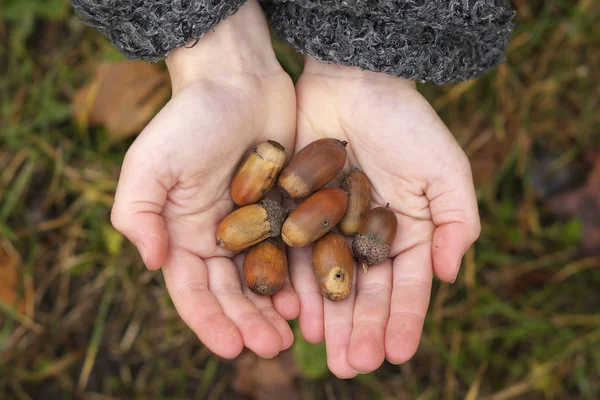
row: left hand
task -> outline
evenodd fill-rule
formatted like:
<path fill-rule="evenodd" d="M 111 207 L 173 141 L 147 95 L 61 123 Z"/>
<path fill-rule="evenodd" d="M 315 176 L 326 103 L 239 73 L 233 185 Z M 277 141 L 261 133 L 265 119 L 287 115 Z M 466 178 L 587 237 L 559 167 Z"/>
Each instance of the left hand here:
<path fill-rule="evenodd" d="M 321 137 L 333 137 L 349 142 L 347 170 L 358 167 L 369 177 L 372 187 L 373 207 L 389 204 L 398 217 L 398 229 L 389 260 L 379 265 L 372 266 L 367 274 L 358 269 L 355 286 L 350 296 L 341 302 L 324 301 L 312 272 L 310 248 L 292 249 L 290 260 L 292 282 L 300 300 L 300 327 L 305 338 L 314 344 L 326 340 L 328 364 L 331 371 L 341 379 L 376 370 L 386 358 L 393 363 L 401 363 L 410 359 L 417 349 L 429 301 L 433 272 L 442 280 L 452 282 L 456 279 L 462 256 L 479 235 L 480 227 L 476 200 L 469 161 L 451 134 L 430 105 L 418 92 L 413 82 L 381 74 L 361 71 L 357 68 L 321 64 L 309 57 L 303 75 L 297 85 L 298 119 L 296 150 Z"/>

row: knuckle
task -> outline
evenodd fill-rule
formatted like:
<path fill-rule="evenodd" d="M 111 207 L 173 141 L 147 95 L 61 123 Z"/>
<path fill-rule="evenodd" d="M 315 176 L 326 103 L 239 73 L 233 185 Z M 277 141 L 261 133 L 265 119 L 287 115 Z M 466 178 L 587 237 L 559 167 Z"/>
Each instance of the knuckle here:
<path fill-rule="evenodd" d="M 462 151 L 459 153 L 458 164 L 459 170 L 463 171 L 464 173 L 468 175 L 472 175 L 472 169 L 470 161 L 467 155 Z"/>
<path fill-rule="evenodd" d="M 471 238 L 474 243 L 480 236 L 481 234 L 481 222 L 479 217 L 477 216 L 475 219 L 474 224 L 473 222 L 472 234 Z"/>
<path fill-rule="evenodd" d="M 127 230 L 126 219 L 125 219 L 121 210 L 118 204 L 115 204 L 112 209 L 111 211 L 110 218 L 111 223 L 116 230 L 122 233 L 123 233 Z"/>
<path fill-rule="evenodd" d="M 408 333 L 409 334 L 416 332 L 420 332 L 425 320 L 425 316 L 412 310 L 397 310 L 390 313 L 390 319 L 396 319 L 403 322 L 399 327 L 400 327 L 399 331 L 404 334 Z"/>
<path fill-rule="evenodd" d="M 368 284 L 363 285 L 359 288 L 360 294 L 380 297 L 387 298 L 390 296 L 392 290 L 391 286 L 384 283 L 377 282 L 373 282 Z"/>
<path fill-rule="evenodd" d="M 173 297 L 179 298 L 180 297 L 190 297 L 199 296 L 208 291 L 208 287 L 206 283 L 197 281 L 190 281 L 179 287 L 175 289 Z"/>

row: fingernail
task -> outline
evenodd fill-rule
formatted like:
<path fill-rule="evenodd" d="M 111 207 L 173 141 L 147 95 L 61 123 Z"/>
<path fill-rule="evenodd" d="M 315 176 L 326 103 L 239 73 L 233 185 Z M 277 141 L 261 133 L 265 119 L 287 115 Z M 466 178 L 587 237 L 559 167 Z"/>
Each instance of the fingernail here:
<path fill-rule="evenodd" d="M 460 269 L 462 262 L 462 257 L 461 257 L 458 262 L 457 266 L 456 267 L 456 274 L 454 278 L 450 283 L 452 284 L 456 282 L 458 275 L 460 271 Z"/>
<path fill-rule="evenodd" d="M 148 265 L 146 264 L 147 258 L 147 253 L 145 248 L 141 243 L 137 243 L 136 246 L 145 264 Z"/>

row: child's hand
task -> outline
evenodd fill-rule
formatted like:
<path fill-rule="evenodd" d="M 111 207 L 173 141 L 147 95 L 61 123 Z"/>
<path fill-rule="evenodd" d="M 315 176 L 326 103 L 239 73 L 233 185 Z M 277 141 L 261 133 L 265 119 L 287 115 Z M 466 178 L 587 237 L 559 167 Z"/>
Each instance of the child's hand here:
<path fill-rule="evenodd" d="M 326 341 L 328 363 L 332 372 L 340 377 L 352 377 L 358 372 L 370 372 L 379 367 L 386 357 L 391 363 L 402 363 L 411 358 L 417 349 L 429 301 L 433 272 L 444 281 L 453 282 L 457 276 L 462 256 L 479 235 L 480 224 L 469 161 L 451 134 L 432 108 L 416 90 L 414 83 L 380 74 L 365 72 L 353 68 L 325 65 L 309 59 L 297 87 L 298 123 L 296 150 L 321 137 L 332 137 L 348 141 L 348 169 L 357 167 L 366 173 L 372 183 L 373 207 L 389 204 L 398 217 L 398 230 L 389 261 L 369 268 L 367 275 L 357 270 L 356 286 L 349 298 L 337 303 L 323 299 L 311 270 L 310 249 L 293 249 L 290 259 L 292 283 L 300 298 L 300 325 L 304 336 L 311 342 Z"/>
<path fill-rule="evenodd" d="M 137 246 L 149 269 L 162 268 L 168 290 L 179 314 L 207 347 L 220 356 L 230 358 L 237 356 L 245 346 L 263 357 L 272 357 L 292 345 L 293 335 L 285 319 L 295 318 L 298 313 L 298 299 L 289 282 L 272 298 L 256 296 L 241 285 L 239 277 L 240 258 L 217 246 L 215 232 L 218 224 L 232 209 L 229 188 L 232 176 L 244 154 L 257 143 L 269 139 L 281 142 L 290 156 L 294 145 L 296 114 L 294 87 L 289 77 L 280 67 L 273 53 L 266 22 L 256 1 L 250 1 L 235 14 L 219 25 L 215 31 L 204 36 L 195 47 L 177 49 L 167 60 L 173 86 L 173 98 L 140 135 L 127 153 L 123 166 L 112 214 L 113 225 Z"/>

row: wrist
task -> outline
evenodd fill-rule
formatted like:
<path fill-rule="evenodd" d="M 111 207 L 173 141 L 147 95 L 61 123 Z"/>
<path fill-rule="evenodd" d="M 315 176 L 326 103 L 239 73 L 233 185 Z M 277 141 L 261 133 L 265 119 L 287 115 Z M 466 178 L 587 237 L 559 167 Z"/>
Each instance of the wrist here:
<path fill-rule="evenodd" d="M 195 43 L 191 43 L 187 46 L 176 49 L 167 57 L 166 62 L 171 78 L 173 94 L 191 82 L 205 78 L 216 79 L 220 76 L 236 74 L 267 75 L 278 72 L 281 68 L 276 58 L 272 48 L 270 35 L 264 15 L 257 0 L 248 0 L 239 10 L 216 26 L 214 30 L 205 34 Z"/>
<path fill-rule="evenodd" d="M 415 89 L 416 85 L 414 81 L 391 75 L 381 72 L 376 72 L 360 69 L 362 68 L 333 64 L 322 63 L 310 56 L 305 56 L 304 74 L 309 74 L 320 75 L 335 79 L 351 80 L 357 83 L 366 82 L 385 82 L 391 85 Z"/>

